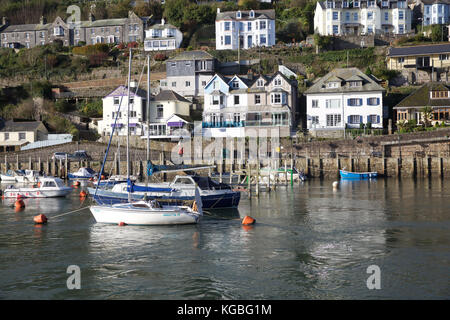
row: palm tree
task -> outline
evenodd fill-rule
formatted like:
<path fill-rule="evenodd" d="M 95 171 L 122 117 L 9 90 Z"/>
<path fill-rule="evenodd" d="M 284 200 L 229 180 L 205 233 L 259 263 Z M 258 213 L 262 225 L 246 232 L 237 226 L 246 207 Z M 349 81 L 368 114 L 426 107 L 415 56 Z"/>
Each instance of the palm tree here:
<path fill-rule="evenodd" d="M 423 116 L 424 122 L 424 126 L 427 127 L 430 125 L 432 118 L 432 111 L 433 111 L 431 107 L 430 106 L 426 106 L 421 109 L 421 112 Z"/>
<path fill-rule="evenodd" d="M 407 124 L 406 120 L 399 120 L 401 121 L 397 121 L 396 126 L 397 124 L 397 132 L 399 133 L 403 133 L 407 126 Z"/>

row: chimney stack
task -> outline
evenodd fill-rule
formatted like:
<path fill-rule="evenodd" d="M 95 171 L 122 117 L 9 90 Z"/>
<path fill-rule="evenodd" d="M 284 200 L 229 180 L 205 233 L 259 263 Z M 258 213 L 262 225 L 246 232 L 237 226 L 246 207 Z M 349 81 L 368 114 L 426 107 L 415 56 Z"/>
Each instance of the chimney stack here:
<path fill-rule="evenodd" d="M 217 12 L 219 15 L 220 11 L 221 13 L 220 8 L 217 8 Z"/>
<path fill-rule="evenodd" d="M 41 16 L 40 21 L 41 26 L 42 25 L 46 24 L 46 18 L 43 16 Z"/>

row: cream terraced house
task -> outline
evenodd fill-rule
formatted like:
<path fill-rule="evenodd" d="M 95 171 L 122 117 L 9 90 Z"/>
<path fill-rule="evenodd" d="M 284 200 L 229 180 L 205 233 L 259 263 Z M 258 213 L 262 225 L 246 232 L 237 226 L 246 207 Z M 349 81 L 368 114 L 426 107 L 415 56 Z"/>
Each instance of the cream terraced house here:
<path fill-rule="evenodd" d="M 295 115 L 298 103 L 297 90 L 297 80 L 288 78 L 283 73 L 279 71 L 271 76 L 260 75 L 250 79 L 239 76 L 227 77 L 217 74 L 211 79 L 205 87 L 203 119 L 202 128 L 203 136 L 212 137 L 242 137 L 249 136 L 251 131 L 258 135 L 262 134 L 262 130 L 270 136 L 272 130 L 277 130 L 279 137 L 290 136 L 291 130 L 296 122 Z"/>
<path fill-rule="evenodd" d="M 436 44 L 434 45 L 423 45 L 407 47 L 399 47 L 397 48 L 393 47 L 389 48 L 387 59 L 387 68 L 390 70 L 396 70 L 400 71 L 405 70 L 412 70 L 412 71 L 420 69 L 431 71 L 432 68 L 450 68 L 450 44 Z"/>
<path fill-rule="evenodd" d="M 388 0 L 384 1 L 366 0 L 357 0 L 349 1 L 341 0 L 337 1 L 317 1 L 314 17 L 314 32 L 323 35 L 330 35 L 339 36 L 353 34 L 357 35 L 374 34 L 405 34 L 411 32 L 412 11 L 408 6 L 406 1 L 398 1 Z"/>
<path fill-rule="evenodd" d="M 336 68 L 323 77 L 312 86 L 305 92 L 307 103 L 307 128 L 316 135 L 327 135 L 327 131 L 333 131 L 337 134 L 342 134 L 345 128 L 360 128 L 361 124 L 367 125 L 369 122 L 372 128 L 383 128 L 383 96 L 385 89 L 378 84 L 372 77 L 368 76 L 356 68 Z"/>
<path fill-rule="evenodd" d="M 4 122 L 2 121 L 0 125 L 0 152 L 16 151 L 20 151 L 21 146 L 38 141 L 45 140 L 47 139 L 48 131 L 44 124 L 40 121 L 28 121 L 11 120 Z"/>

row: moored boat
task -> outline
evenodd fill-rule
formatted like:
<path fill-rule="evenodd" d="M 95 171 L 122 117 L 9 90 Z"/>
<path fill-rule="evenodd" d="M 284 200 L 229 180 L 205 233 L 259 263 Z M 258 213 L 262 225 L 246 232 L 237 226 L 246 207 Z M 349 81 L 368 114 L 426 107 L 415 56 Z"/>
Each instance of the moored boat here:
<path fill-rule="evenodd" d="M 93 169 L 85 167 L 81 167 L 77 172 L 73 173 L 68 173 L 68 179 L 75 180 L 88 180 L 92 178 L 96 177 L 97 174 Z"/>
<path fill-rule="evenodd" d="M 340 170 L 340 175 L 342 179 L 346 179 L 361 180 L 373 179 L 377 178 L 378 173 L 376 172 L 351 172 L 343 170 Z"/>
<path fill-rule="evenodd" d="M 72 190 L 72 188 L 65 186 L 63 181 L 59 178 L 51 177 L 44 177 L 39 179 L 38 186 L 36 187 L 21 187 L 9 186 L 4 190 L 3 195 L 6 198 L 15 198 L 19 197 L 32 198 L 40 198 L 59 197 L 63 197 L 69 194 Z"/>
<path fill-rule="evenodd" d="M 1 174 L 0 176 L 1 182 L 5 183 L 6 181 L 7 183 L 14 182 L 23 182 L 24 178 L 25 172 L 24 170 L 8 170 L 5 174 Z"/>
<path fill-rule="evenodd" d="M 110 190 L 106 189 L 102 189 L 88 188 L 88 192 L 92 195 L 95 201 L 99 204 L 115 204 L 128 202 L 129 197 L 135 201 L 146 199 L 157 199 L 162 203 L 180 203 L 187 200 L 194 200 L 195 196 L 196 186 L 197 184 L 204 209 L 237 208 L 240 200 L 240 191 L 233 191 L 229 185 L 216 182 L 208 177 L 192 176 L 188 175 L 182 176 L 177 175 L 171 183 L 152 183 L 147 186 L 138 184 L 132 184 L 130 188 L 126 182 L 114 185 Z M 130 196 L 127 194 L 130 190 Z"/>

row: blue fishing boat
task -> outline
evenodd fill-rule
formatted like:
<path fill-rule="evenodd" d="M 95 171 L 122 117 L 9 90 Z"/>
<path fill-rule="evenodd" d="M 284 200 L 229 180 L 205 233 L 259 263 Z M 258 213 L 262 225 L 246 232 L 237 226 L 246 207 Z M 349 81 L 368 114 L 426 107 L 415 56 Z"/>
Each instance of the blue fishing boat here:
<path fill-rule="evenodd" d="M 340 172 L 341 179 L 363 180 L 373 179 L 377 178 L 378 173 L 376 172 L 351 172 L 343 170 L 338 171 Z"/>

